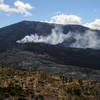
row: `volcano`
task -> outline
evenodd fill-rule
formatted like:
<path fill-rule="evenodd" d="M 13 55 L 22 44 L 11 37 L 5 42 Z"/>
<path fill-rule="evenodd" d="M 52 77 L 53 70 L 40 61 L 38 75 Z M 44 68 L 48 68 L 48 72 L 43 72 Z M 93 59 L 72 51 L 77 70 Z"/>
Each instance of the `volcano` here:
<path fill-rule="evenodd" d="M 63 28 L 63 34 L 66 34 L 70 32 L 77 34 L 78 33 L 83 34 L 87 31 L 91 31 L 94 32 L 100 37 L 99 35 L 100 31 L 98 30 L 93 30 L 83 26 L 79 25 L 59 25 L 46 23 L 42 22 L 30 21 L 23 21 L 18 23 L 1 28 L 0 29 L 0 64 L 3 65 L 10 66 L 17 69 L 28 69 L 43 70 L 56 74 L 62 75 L 75 77 L 85 79 L 87 78 L 91 80 L 99 80 L 100 72 L 100 50 L 98 49 L 85 48 L 80 48 L 70 47 L 70 42 L 71 44 L 74 40 L 75 39 L 70 39 L 70 41 L 64 41 L 61 43 L 55 45 L 44 43 L 38 43 L 34 42 L 26 43 L 17 43 L 16 41 L 23 39 L 25 36 L 30 35 L 28 36 L 33 35 L 37 33 L 37 35 L 46 37 L 52 33 L 52 29 L 56 28 L 55 27 L 55 25 Z"/>

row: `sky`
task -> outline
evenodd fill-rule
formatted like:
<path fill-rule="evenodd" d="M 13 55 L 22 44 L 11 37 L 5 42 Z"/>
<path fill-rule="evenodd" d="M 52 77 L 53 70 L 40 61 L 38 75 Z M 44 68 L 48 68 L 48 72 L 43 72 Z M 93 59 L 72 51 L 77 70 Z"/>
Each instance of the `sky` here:
<path fill-rule="evenodd" d="M 39 21 L 51 23 L 64 24 L 79 24 L 95 29 L 100 29 L 100 0 L 0 0 L 0 27 L 2 27 L 18 22 L 25 20 L 34 21 Z"/>

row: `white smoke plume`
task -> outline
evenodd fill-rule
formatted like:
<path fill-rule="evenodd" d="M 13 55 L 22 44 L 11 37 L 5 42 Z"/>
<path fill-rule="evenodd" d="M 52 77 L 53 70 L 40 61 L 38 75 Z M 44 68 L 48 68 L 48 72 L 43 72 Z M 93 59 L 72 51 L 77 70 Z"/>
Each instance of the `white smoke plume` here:
<path fill-rule="evenodd" d="M 32 42 L 39 43 L 45 43 L 54 45 L 64 42 L 64 40 L 69 38 L 71 34 L 67 34 L 67 35 L 63 33 L 63 29 L 59 26 L 56 26 L 53 30 L 52 28 L 52 33 L 50 35 L 46 36 L 40 36 L 36 34 L 34 36 L 33 34 L 31 35 L 26 36 L 22 39 L 17 41 L 17 43 L 28 43 Z"/>
<path fill-rule="evenodd" d="M 33 43 L 31 42 L 38 43 L 45 43 L 55 45 L 62 43 L 66 40 L 67 43 L 67 40 L 72 39 L 76 40 L 74 41 L 76 42 L 72 42 L 70 45 L 70 47 L 79 48 L 87 48 L 100 49 L 100 38 L 98 38 L 97 34 L 95 32 L 91 31 L 87 31 L 84 33 L 80 33 L 74 32 L 76 33 L 71 32 L 64 34 L 63 32 L 63 28 L 59 26 L 56 26 L 53 30 L 52 28 L 52 33 L 50 35 L 46 36 L 40 36 L 36 34 L 34 36 L 33 34 L 31 35 L 26 36 L 22 39 L 15 42 L 19 43 L 23 43 L 21 44 L 28 43 Z"/>
<path fill-rule="evenodd" d="M 72 46 L 70 47 L 81 48 L 88 48 L 99 49 L 100 47 L 100 38 L 98 38 L 97 34 L 95 32 L 91 31 L 86 31 L 85 33 L 77 34 L 78 33 L 72 34 L 71 38 L 72 36 L 76 41 L 70 45 Z"/>

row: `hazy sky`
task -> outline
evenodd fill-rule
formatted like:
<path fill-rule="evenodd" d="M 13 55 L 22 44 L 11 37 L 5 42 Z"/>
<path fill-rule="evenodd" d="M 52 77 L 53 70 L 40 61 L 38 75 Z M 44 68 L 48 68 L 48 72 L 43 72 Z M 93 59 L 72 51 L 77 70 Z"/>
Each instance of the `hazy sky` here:
<path fill-rule="evenodd" d="M 89 27 L 97 29 L 100 29 L 99 27 L 100 25 L 100 0 L 0 0 L 0 27 L 1 27 L 17 22 L 24 20 L 41 21 L 53 22 L 54 21 L 56 23 L 67 24 L 82 24 Z"/>

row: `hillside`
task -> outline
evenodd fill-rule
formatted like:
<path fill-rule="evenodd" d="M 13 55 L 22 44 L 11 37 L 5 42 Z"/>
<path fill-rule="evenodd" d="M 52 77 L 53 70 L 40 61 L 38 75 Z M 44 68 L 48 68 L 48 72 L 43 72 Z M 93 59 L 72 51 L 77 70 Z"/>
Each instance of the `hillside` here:
<path fill-rule="evenodd" d="M 26 35 L 35 34 L 35 33 L 39 35 L 46 36 L 50 34 L 51 34 L 52 29 L 56 26 L 61 26 L 63 29 L 64 34 L 67 34 L 69 32 L 76 32 L 83 33 L 88 30 L 92 30 L 88 28 L 80 25 L 62 25 L 50 24 L 42 22 L 28 21 L 24 21 L 11 25 L 1 28 L 0 29 L 0 48 L 1 46 L 0 50 L 1 49 L 5 47 L 9 47 L 16 44 L 16 41 L 21 39 L 25 37 Z M 100 31 L 96 31 L 99 33 Z"/>
<path fill-rule="evenodd" d="M 0 64 L 12 67 L 12 68 L 21 69 L 27 69 L 40 70 L 52 73 L 52 74 L 68 76 L 69 77 L 73 77 L 81 79 L 92 80 L 100 80 L 100 70 L 99 66 L 100 62 L 99 63 L 100 53 L 98 49 L 97 51 L 88 49 L 87 50 L 70 48 L 62 48 L 58 46 L 54 46 L 43 44 L 26 44 L 24 45 L 19 45 L 13 48 L 9 49 L 6 50 L 8 51 L 4 51 L 0 53 Z"/>
<path fill-rule="evenodd" d="M 81 80 L 69 78 L 62 76 L 55 76 L 50 74 L 46 72 L 31 70 L 16 70 L 8 67 L 2 66 L 0 64 L 0 100 L 19 100 L 19 99 L 22 100 L 22 99 L 26 100 L 30 100 L 31 98 L 34 100 L 99 100 L 100 96 L 100 83 L 94 81 L 94 82 L 83 80 Z"/>
<path fill-rule="evenodd" d="M 93 30 L 83 26 L 79 25 L 62 25 L 50 24 L 41 22 L 29 21 L 23 21 L 18 23 L 1 28 L 0 29 L 0 64 L 2 65 L 9 66 L 13 68 L 20 69 L 29 69 L 36 70 L 36 69 L 44 71 L 49 72 L 55 75 L 62 75 L 75 78 L 82 79 L 99 81 L 100 79 L 100 60 L 99 62 L 100 56 L 100 49 L 80 48 L 69 47 L 69 43 L 68 41 L 64 41 L 64 42 L 59 44 L 53 45 L 45 43 L 17 43 L 16 41 L 21 39 L 28 35 L 37 33 L 37 35 L 48 36 L 46 35 L 51 34 L 52 29 L 56 26 L 61 26 L 63 29 L 63 34 L 67 34 L 68 32 L 72 32 L 75 34 L 79 33 L 84 35 L 87 30 L 98 33 L 99 35 L 100 31 L 98 30 Z"/>

